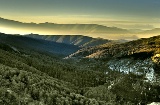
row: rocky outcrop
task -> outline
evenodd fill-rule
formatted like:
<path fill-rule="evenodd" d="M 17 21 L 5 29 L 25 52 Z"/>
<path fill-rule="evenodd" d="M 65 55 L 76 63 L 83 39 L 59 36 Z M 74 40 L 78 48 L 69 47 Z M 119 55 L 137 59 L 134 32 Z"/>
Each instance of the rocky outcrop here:
<path fill-rule="evenodd" d="M 154 61 L 154 65 L 155 73 L 159 75 L 160 75 L 160 54 L 156 54 L 152 57 L 153 63 Z"/>

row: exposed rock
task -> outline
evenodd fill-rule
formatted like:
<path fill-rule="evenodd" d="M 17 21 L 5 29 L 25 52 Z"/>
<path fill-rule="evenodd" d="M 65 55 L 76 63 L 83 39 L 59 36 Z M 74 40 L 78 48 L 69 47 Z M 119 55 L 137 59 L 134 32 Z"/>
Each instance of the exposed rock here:
<path fill-rule="evenodd" d="M 149 104 L 146 105 L 160 105 L 160 102 L 153 102 Z"/>

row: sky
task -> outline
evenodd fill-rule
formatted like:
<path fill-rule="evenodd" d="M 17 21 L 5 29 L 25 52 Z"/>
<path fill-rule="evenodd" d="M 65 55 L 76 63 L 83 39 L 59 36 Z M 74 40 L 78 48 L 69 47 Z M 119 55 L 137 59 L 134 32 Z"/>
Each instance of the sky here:
<path fill-rule="evenodd" d="M 147 29 L 160 28 L 160 0 L 0 0 L 0 17 L 19 21 L 24 22 L 33 22 L 37 23 L 48 22 L 56 23 L 71 24 L 76 24 L 74 23 L 83 24 L 99 24 L 103 25 L 116 27 L 128 29 Z"/>

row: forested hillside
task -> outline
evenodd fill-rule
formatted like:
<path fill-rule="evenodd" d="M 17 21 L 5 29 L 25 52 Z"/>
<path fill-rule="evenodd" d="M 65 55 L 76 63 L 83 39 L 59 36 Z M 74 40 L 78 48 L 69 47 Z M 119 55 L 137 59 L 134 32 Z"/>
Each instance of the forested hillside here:
<path fill-rule="evenodd" d="M 31 38 L 27 38 L 22 36 L 9 36 L 1 33 L 0 44 L 0 104 L 3 105 L 41 105 L 134 105 L 139 104 L 141 105 L 159 101 L 160 89 L 160 84 L 156 77 L 152 82 L 146 80 L 145 73 L 138 75 L 131 72 L 127 74 L 119 71 L 113 70 L 108 66 L 107 61 L 108 58 L 100 59 L 94 60 L 96 59 L 81 58 L 83 59 L 63 59 L 55 53 L 48 53 L 48 50 L 44 50 L 34 49 L 36 47 L 32 47 L 31 44 L 36 46 L 35 42 L 36 43 L 41 43 L 36 45 L 39 46 L 43 44 L 40 40 L 36 40 Z M 158 54 L 152 58 L 156 65 L 159 66 L 159 58 L 157 58 Z M 54 44 L 53 47 L 55 47 L 59 44 Z M 30 45 L 26 44 L 29 40 Z M 20 38 L 22 40 L 17 40 Z M 11 39 L 13 39 L 11 43 Z"/>
<path fill-rule="evenodd" d="M 82 56 L 80 57 L 95 58 L 100 58 L 115 57 L 119 57 L 130 56 L 134 55 L 141 54 L 145 56 L 138 56 L 141 57 L 148 56 L 145 54 L 153 53 L 150 56 L 153 54 L 158 53 L 160 52 L 160 36 L 153 36 L 155 37 L 147 38 L 143 38 L 138 40 L 132 41 L 125 43 L 121 44 L 120 42 L 120 44 L 116 44 L 108 43 L 98 46 L 93 47 L 83 48 L 78 51 L 70 56 L 71 57 L 78 57 Z"/>

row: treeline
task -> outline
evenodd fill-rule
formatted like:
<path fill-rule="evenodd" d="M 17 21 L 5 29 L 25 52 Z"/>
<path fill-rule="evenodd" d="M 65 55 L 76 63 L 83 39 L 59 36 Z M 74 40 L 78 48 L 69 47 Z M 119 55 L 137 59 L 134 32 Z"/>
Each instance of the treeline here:
<path fill-rule="evenodd" d="M 95 105 L 93 104 L 100 105 L 105 105 L 105 101 L 98 101 L 92 98 L 87 98 L 79 94 L 76 94 L 72 88 L 73 86 L 69 83 L 64 82 L 53 78 L 46 75 L 41 76 L 34 73 L 16 69 L 17 68 L 11 68 L 0 64 L 0 104 L 3 105 L 49 105 Z"/>

